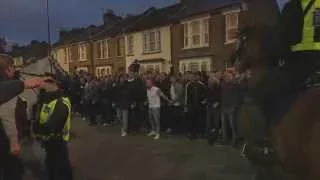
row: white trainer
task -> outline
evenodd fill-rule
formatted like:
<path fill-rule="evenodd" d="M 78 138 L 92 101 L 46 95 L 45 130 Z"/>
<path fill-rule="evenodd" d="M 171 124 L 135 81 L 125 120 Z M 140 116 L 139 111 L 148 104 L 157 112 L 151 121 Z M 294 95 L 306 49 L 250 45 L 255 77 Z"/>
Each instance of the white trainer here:
<path fill-rule="evenodd" d="M 126 132 L 122 132 L 121 135 L 123 137 L 127 136 L 127 133 Z"/>
<path fill-rule="evenodd" d="M 153 131 L 151 131 L 148 135 L 148 136 L 152 136 L 157 135 L 157 133 Z"/>
<path fill-rule="evenodd" d="M 155 135 L 154 140 L 156 140 L 160 139 L 160 134 L 156 134 L 156 137 Z"/>

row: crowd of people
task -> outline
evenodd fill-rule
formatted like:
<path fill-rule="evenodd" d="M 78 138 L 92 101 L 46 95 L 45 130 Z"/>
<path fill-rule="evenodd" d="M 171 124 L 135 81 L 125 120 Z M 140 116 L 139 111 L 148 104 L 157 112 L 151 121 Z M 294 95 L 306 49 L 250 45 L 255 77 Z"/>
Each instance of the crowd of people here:
<path fill-rule="evenodd" d="M 121 136 L 126 136 L 132 133 L 147 133 L 155 139 L 159 139 L 161 132 L 173 134 L 186 134 L 192 139 L 205 137 L 213 133 L 219 133 L 222 141 L 226 143 L 230 140 L 234 146 L 237 142 L 237 112 L 244 100 L 247 89 L 247 81 L 250 76 L 250 71 L 240 74 L 232 68 L 224 72 L 187 72 L 183 74 L 173 75 L 169 75 L 165 73 L 148 72 L 141 74 L 131 72 L 113 76 L 108 76 L 97 78 L 86 72 L 82 71 L 75 73 L 73 83 L 72 99 L 75 111 L 81 114 L 83 120 L 87 120 L 90 125 L 98 125 L 107 126 L 121 123 Z"/>

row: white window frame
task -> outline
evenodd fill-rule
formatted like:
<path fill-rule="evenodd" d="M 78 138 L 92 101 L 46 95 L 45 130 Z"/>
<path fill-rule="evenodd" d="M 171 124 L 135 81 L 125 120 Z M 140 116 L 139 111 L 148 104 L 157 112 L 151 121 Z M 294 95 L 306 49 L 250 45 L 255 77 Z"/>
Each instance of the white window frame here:
<path fill-rule="evenodd" d="M 63 54 L 64 54 L 64 58 L 62 59 L 64 59 L 63 63 L 65 64 L 69 64 L 67 63 L 71 61 L 71 51 L 70 47 L 66 47 L 65 49 L 64 47 Z"/>
<path fill-rule="evenodd" d="M 103 77 L 101 76 L 102 74 L 101 75 L 102 70 L 105 70 L 106 74 L 104 75 L 111 75 L 112 73 L 111 74 L 112 67 L 110 66 L 98 66 L 97 68 L 96 66 L 95 73 L 97 77 Z"/>
<path fill-rule="evenodd" d="M 181 24 L 183 25 L 184 37 L 183 35 L 184 39 L 183 48 L 186 49 L 198 48 L 207 47 L 209 46 L 210 38 L 210 16 L 205 16 L 207 17 L 203 17 L 190 20 L 182 21 Z M 193 33 L 192 24 L 194 23 L 198 23 L 199 25 L 199 32 L 197 33 Z M 197 34 L 200 38 L 200 43 L 196 45 L 196 44 L 193 43 L 193 36 L 196 36 Z M 208 42 L 205 42 L 205 35 L 208 34 Z"/>
<path fill-rule="evenodd" d="M 191 67 L 192 64 L 197 64 L 198 68 L 197 66 L 196 71 L 207 71 L 207 72 L 211 71 L 211 67 L 212 61 L 208 59 L 193 59 L 191 60 L 181 60 L 179 63 L 179 69 L 181 73 L 184 73 L 188 71 L 191 71 L 192 68 Z M 205 64 L 206 64 L 206 69 L 204 70 L 202 69 L 202 65 Z"/>
<path fill-rule="evenodd" d="M 204 46 L 208 46 L 210 41 L 210 27 L 209 29 L 210 25 L 210 19 L 204 19 L 202 22 L 203 29 L 202 33 L 203 33 L 202 37 Z M 206 34 L 208 38 L 206 43 L 206 41 Z"/>
<path fill-rule="evenodd" d="M 88 72 L 88 67 L 79 67 L 75 70 L 78 71 L 82 71 L 80 70 L 87 72 Z"/>
<path fill-rule="evenodd" d="M 224 12 L 223 14 L 225 18 L 225 44 L 228 44 L 235 43 L 237 39 L 235 38 L 232 39 L 230 38 L 228 33 L 230 29 L 234 29 L 238 30 L 239 28 L 239 17 L 241 10 L 239 9 L 235 9 L 237 10 L 232 10 Z M 230 27 L 230 19 L 229 17 L 233 15 L 236 15 L 236 25 Z"/>
<path fill-rule="evenodd" d="M 147 63 L 141 64 L 142 73 L 145 72 L 149 71 L 151 69 L 154 71 L 156 71 L 158 68 L 159 72 L 163 72 L 162 70 L 163 66 L 162 68 L 162 63 L 160 62 L 156 63 Z M 148 68 L 151 67 L 153 68 Z"/>
<path fill-rule="evenodd" d="M 125 51 L 124 53 L 125 50 L 125 46 L 124 48 L 125 44 L 121 44 L 122 39 L 123 41 L 125 40 L 120 38 L 116 40 L 116 55 L 117 57 L 121 57 L 125 55 Z M 117 53 L 120 52 L 120 54 Z M 123 43 L 125 43 L 124 41 Z"/>
<path fill-rule="evenodd" d="M 109 57 L 109 51 L 108 46 L 109 46 L 108 42 L 110 41 L 106 40 L 99 40 L 97 44 L 99 46 L 96 48 L 100 48 L 100 54 L 98 54 L 98 59 L 105 59 Z"/>
<path fill-rule="evenodd" d="M 144 31 L 142 34 L 142 45 L 143 53 L 146 54 L 153 53 L 157 53 L 161 52 L 161 30 L 159 29 L 154 29 L 152 30 Z M 152 50 L 151 44 L 154 44 L 154 48 Z M 155 37 L 153 38 L 150 37 L 153 36 Z M 151 41 L 153 39 L 152 43 Z"/>
<path fill-rule="evenodd" d="M 82 44 L 78 46 L 79 56 L 79 61 L 87 61 L 88 60 L 87 55 L 87 51 L 88 45 L 86 44 Z"/>
<path fill-rule="evenodd" d="M 134 55 L 134 36 L 132 35 L 128 35 L 127 38 L 127 55 Z"/>
<path fill-rule="evenodd" d="M 70 62 L 72 61 L 72 52 L 70 47 L 66 48 L 67 50 L 67 61 Z"/>

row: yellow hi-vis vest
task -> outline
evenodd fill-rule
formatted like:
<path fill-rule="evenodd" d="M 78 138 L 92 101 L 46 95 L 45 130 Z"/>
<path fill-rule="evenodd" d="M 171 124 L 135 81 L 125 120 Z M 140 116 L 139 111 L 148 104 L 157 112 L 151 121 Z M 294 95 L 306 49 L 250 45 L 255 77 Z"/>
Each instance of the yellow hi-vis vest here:
<path fill-rule="evenodd" d="M 320 42 L 315 42 L 314 38 L 315 36 L 315 14 L 316 10 L 320 8 L 320 0 L 316 0 L 304 17 L 303 29 L 302 36 L 302 40 L 301 42 L 297 44 L 292 46 L 291 49 L 293 51 L 305 51 L 320 50 Z M 302 5 L 302 9 L 305 10 L 308 4 L 311 0 L 300 0 Z"/>
<path fill-rule="evenodd" d="M 64 126 L 63 132 L 60 133 L 62 134 L 50 134 L 40 135 L 39 137 L 43 140 L 48 140 L 52 137 L 62 136 L 64 141 L 69 141 L 70 139 L 71 118 L 71 103 L 69 99 L 69 98 L 64 97 L 63 96 L 62 101 L 68 108 L 68 116 L 66 122 Z M 43 104 L 40 114 L 40 125 L 43 125 L 47 123 L 50 118 L 51 115 L 54 111 L 58 99 L 52 101 L 48 104 Z"/>

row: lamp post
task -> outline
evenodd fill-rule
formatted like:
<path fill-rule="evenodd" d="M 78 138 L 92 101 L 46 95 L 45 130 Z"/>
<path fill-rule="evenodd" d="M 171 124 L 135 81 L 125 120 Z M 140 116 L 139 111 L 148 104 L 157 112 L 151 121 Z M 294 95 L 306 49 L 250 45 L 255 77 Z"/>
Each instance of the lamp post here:
<path fill-rule="evenodd" d="M 49 0 L 46 0 L 46 7 L 47 23 L 47 36 L 48 40 L 47 38 L 48 42 L 48 57 L 50 64 L 50 70 L 51 74 L 53 70 L 51 59 L 51 37 L 50 22 L 49 4 Z"/>

